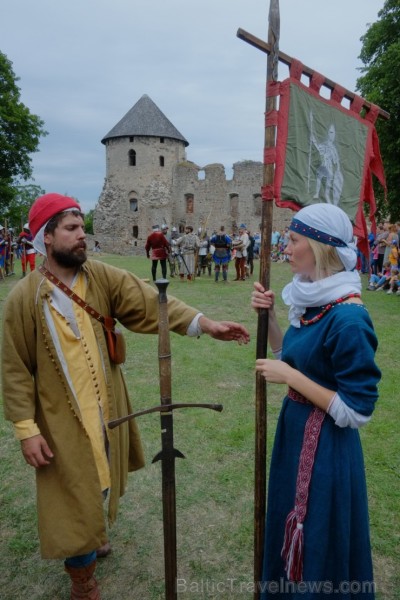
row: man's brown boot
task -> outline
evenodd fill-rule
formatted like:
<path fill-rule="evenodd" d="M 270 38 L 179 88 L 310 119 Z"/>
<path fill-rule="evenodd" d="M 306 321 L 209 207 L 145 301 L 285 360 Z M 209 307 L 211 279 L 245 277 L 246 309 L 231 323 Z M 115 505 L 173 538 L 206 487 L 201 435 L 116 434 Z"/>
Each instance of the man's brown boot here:
<path fill-rule="evenodd" d="M 96 561 L 95 561 L 84 567 L 72 567 L 65 565 L 65 569 L 70 576 L 72 583 L 70 600 L 101 600 L 98 585 L 94 575 L 96 565 Z"/>

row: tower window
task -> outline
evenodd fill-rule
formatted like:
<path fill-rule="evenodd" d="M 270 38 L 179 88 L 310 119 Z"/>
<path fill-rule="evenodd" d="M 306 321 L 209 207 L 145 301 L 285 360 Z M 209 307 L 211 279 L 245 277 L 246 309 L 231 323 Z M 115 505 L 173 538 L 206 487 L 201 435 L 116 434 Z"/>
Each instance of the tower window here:
<path fill-rule="evenodd" d="M 129 160 L 129 166 L 136 166 L 136 151 L 132 149 L 130 149 L 128 154 Z"/>
<path fill-rule="evenodd" d="M 134 240 L 135 239 L 137 239 L 139 235 L 139 232 L 138 227 L 139 226 L 135 225 L 133 227 L 133 232 L 132 232 Z"/>
<path fill-rule="evenodd" d="M 188 214 L 192 214 L 194 211 L 194 199 L 193 195 L 189 194 L 188 193 L 185 197 L 186 203 L 186 213 Z"/>
<path fill-rule="evenodd" d="M 160 137 L 160 143 L 164 143 L 164 137 Z"/>
<path fill-rule="evenodd" d="M 138 203 L 137 199 L 132 199 L 128 202 L 130 202 L 130 211 L 133 212 L 137 212 L 138 210 Z"/>
<path fill-rule="evenodd" d="M 134 136 L 130 136 L 129 140 L 131 143 L 134 142 Z"/>
<path fill-rule="evenodd" d="M 257 216 L 261 216 L 262 212 L 262 199 L 261 194 L 257 193 L 255 193 L 254 195 L 253 193 L 254 207 L 254 215 Z"/>

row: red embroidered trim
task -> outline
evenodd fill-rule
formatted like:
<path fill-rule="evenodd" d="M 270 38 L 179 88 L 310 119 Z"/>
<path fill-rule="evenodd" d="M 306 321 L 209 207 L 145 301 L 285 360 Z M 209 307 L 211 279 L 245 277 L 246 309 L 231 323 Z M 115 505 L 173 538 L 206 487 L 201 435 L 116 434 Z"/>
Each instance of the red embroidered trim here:
<path fill-rule="evenodd" d="M 303 565 L 304 534 L 303 525 L 307 512 L 309 490 L 315 458 L 317 448 L 322 425 L 326 413 L 319 408 L 315 407 L 308 418 L 306 423 L 299 463 L 296 485 L 295 507 L 289 514 L 286 520 L 284 539 L 281 555 L 285 562 L 285 569 L 288 579 L 296 582 L 302 581 Z M 298 396 L 305 399 L 304 397 L 293 390 Z"/>
<path fill-rule="evenodd" d="M 290 386 L 288 389 L 288 397 L 297 402 L 305 404 L 312 404 L 307 398 L 292 388 Z"/>

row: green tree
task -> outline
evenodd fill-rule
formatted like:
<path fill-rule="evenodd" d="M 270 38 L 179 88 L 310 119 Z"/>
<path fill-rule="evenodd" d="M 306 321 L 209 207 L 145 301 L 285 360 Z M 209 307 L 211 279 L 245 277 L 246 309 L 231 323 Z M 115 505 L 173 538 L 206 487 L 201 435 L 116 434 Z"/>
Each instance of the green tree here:
<path fill-rule="evenodd" d="M 359 57 L 364 65 L 361 69 L 362 75 L 357 81 L 357 89 L 363 97 L 390 113 L 390 120 L 378 119 L 376 125 L 385 171 L 388 190 L 387 204 L 383 203 L 383 191 L 377 187 L 376 192 L 378 212 L 381 217 L 389 217 L 392 223 L 400 219 L 400 80 L 398 75 L 400 62 L 400 0 L 386 0 L 383 7 L 378 14 L 378 21 L 370 25 L 365 35 L 361 37 L 362 49 Z"/>
<path fill-rule="evenodd" d="M 40 137 L 48 134 L 44 129 L 44 122 L 37 116 L 32 114 L 29 110 L 20 100 L 20 90 L 16 83 L 19 79 L 14 73 L 11 62 L 6 55 L 0 52 L 0 199 L 3 208 L 8 206 L 17 193 L 16 187 L 18 180 L 28 180 L 32 175 L 31 154 L 38 150 Z"/>
<path fill-rule="evenodd" d="M 37 197 L 44 194 L 45 192 L 40 186 L 32 184 L 26 185 L 17 185 L 13 188 L 15 193 L 13 197 L 10 201 L 7 207 L 2 209 L 1 213 L 1 222 L 3 225 L 3 220 L 7 222 L 9 226 L 19 229 L 28 221 L 28 215 L 30 208 Z"/>
<path fill-rule="evenodd" d="M 86 233 L 90 234 L 94 234 L 93 227 L 94 210 L 92 209 L 86 213 L 84 218 L 85 228 Z"/>

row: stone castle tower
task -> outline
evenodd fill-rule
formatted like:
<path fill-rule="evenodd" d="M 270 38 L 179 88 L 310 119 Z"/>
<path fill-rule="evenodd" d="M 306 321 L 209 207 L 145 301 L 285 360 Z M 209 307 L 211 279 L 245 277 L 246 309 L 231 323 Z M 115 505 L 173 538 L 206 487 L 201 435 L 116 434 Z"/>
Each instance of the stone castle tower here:
<path fill-rule="evenodd" d="M 224 166 L 220 164 L 211 164 L 201 167 L 187 160 L 186 153 L 188 142 L 147 95 L 143 96 L 101 141 L 106 147 L 106 174 L 103 189 L 94 212 L 94 233 L 104 251 L 126 255 L 144 254 L 144 245 L 153 225 L 165 223 L 170 227 L 174 226 L 183 232 L 185 225 L 193 225 L 195 232 L 199 228 L 209 233 L 223 225 L 228 232 L 234 232 L 242 222 L 252 232 L 259 231 L 261 215 L 261 191 L 263 172 L 263 163 L 253 161 L 241 161 L 233 165 L 233 176 L 231 180 L 226 179 Z M 281 215 L 281 227 L 290 220 L 290 216 Z"/>

